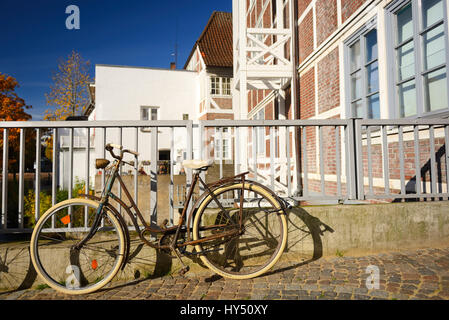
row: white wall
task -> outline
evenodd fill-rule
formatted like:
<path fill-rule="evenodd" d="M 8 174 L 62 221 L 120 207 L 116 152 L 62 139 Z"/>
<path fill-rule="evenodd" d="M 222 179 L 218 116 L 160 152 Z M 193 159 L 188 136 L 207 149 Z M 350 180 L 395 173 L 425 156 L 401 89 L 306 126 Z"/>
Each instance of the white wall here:
<path fill-rule="evenodd" d="M 182 120 L 182 113 L 189 113 L 191 119 L 195 118 L 196 114 L 196 105 L 199 88 L 197 82 L 197 73 L 188 71 L 143 68 L 123 67 L 96 65 L 96 120 L 114 120 L 118 119 L 129 120 L 140 120 L 140 106 L 156 106 L 160 107 L 160 119 Z"/>
<path fill-rule="evenodd" d="M 67 190 L 69 189 L 70 177 L 68 173 L 71 167 L 72 166 L 73 177 L 72 185 L 75 185 L 76 180 L 85 181 L 88 174 L 92 177 L 95 172 L 95 160 L 92 155 L 94 151 L 92 141 L 90 143 L 90 149 L 91 155 L 89 161 L 89 173 L 86 168 L 87 158 L 87 128 L 75 128 L 73 131 L 73 146 L 72 150 L 73 164 L 71 166 L 70 143 L 70 129 L 63 128 L 58 130 L 59 154 L 59 184 L 61 188 Z M 92 187 L 93 183 L 93 180 L 89 181 L 89 183 Z"/>
<path fill-rule="evenodd" d="M 199 82 L 197 73 L 183 70 L 158 69 L 96 65 L 96 83 L 95 120 L 140 120 L 142 106 L 148 106 L 159 107 L 158 120 L 183 120 L 183 114 L 189 114 L 189 120 L 197 120 L 197 114 L 199 94 Z M 151 133 L 147 133 L 139 131 L 138 139 L 139 143 L 138 150 L 140 154 L 139 161 L 150 160 Z M 186 133 L 184 129 L 176 129 L 175 134 L 175 156 L 186 148 Z M 123 139 L 121 144 L 126 148 L 136 150 L 135 139 L 135 129 L 123 129 Z M 158 150 L 170 150 L 170 129 L 159 129 Z M 95 135 L 96 157 L 103 157 L 103 136 L 101 130 L 96 129 Z M 117 130 L 108 129 L 106 143 L 120 143 Z"/>

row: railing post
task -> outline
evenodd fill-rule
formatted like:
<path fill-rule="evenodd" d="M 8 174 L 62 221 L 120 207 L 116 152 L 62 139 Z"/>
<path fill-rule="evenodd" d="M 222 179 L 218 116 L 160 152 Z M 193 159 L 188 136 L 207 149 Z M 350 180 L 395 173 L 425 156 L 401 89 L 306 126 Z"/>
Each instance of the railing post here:
<path fill-rule="evenodd" d="M 18 210 L 18 224 L 20 230 L 24 227 L 24 183 L 25 161 L 25 129 L 21 128 L 20 131 L 20 139 L 19 162 L 19 179 Z"/>
<path fill-rule="evenodd" d="M 174 217 L 174 164 L 175 153 L 174 150 L 174 144 L 175 136 L 174 131 L 175 133 L 174 127 L 171 127 L 170 130 L 170 173 L 169 194 L 169 225 L 172 226 L 175 224 Z"/>
<path fill-rule="evenodd" d="M 187 136 L 186 146 L 187 150 L 186 160 L 192 160 L 193 156 L 193 121 L 189 120 L 186 126 Z M 192 169 L 187 169 L 186 172 L 186 192 L 190 189 L 193 177 L 193 173 Z M 189 202 L 188 211 L 187 211 L 190 215 L 194 200 Z M 186 223 L 190 217 L 186 216 Z"/>
<path fill-rule="evenodd" d="M 58 142 L 59 144 L 58 137 L 58 128 L 54 128 L 53 131 L 53 142 L 52 151 L 53 155 L 52 164 L 52 205 L 56 205 L 57 190 L 59 175 L 58 176 L 59 164 L 59 155 Z"/>
<path fill-rule="evenodd" d="M 151 132 L 151 147 L 150 160 L 150 180 L 151 178 L 150 185 L 150 224 L 157 224 L 157 202 L 158 204 L 157 187 L 158 180 L 157 176 L 158 158 L 158 127 L 152 127 Z"/>
<path fill-rule="evenodd" d="M 35 221 L 39 221 L 38 220 L 40 216 L 40 185 L 41 163 L 41 129 L 37 127 L 36 132 L 36 154 L 35 175 Z M 69 189 L 69 198 L 71 198 L 71 189 Z M 70 171 L 72 171 L 72 167 L 71 166 Z"/>
<path fill-rule="evenodd" d="M 2 200 L 1 221 L 1 225 L 2 229 L 6 229 L 7 225 L 7 217 L 8 183 L 8 177 L 9 171 L 8 173 L 9 143 L 9 131 L 6 127 L 3 130 L 3 161 L 2 166 L 3 164 L 2 179 Z"/>
<path fill-rule="evenodd" d="M 237 125 L 235 128 L 234 126 L 234 134 L 233 138 L 234 142 L 234 171 L 235 175 L 239 174 L 241 171 L 241 167 L 240 152 L 241 154 L 240 145 L 240 138 L 239 140 L 240 134 L 240 129 Z"/>
<path fill-rule="evenodd" d="M 362 133 L 362 127 L 361 123 L 362 119 L 354 119 L 355 132 L 354 138 L 355 146 L 356 150 L 354 155 L 356 164 L 356 177 L 357 185 L 356 194 L 358 200 L 364 200 L 364 179 L 363 156 Z"/>
<path fill-rule="evenodd" d="M 199 131 L 199 157 L 200 159 L 204 159 L 209 158 L 205 156 L 205 144 L 206 140 L 205 135 L 206 137 L 204 130 L 206 129 L 205 128 L 202 121 L 199 121 L 199 127 L 198 125 Z M 203 179 L 203 181 L 206 181 L 206 178 L 205 171 L 202 171 L 200 174 L 201 179 Z M 205 190 L 203 186 L 201 185 L 199 186 L 200 190 L 200 194 L 204 192 Z"/>
<path fill-rule="evenodd" d="M 359 199 L 357 185 L 358 187 L 358 170 L 359 166 L 357 162 L 358 162 L 358 153 L 359 149 L 357 141 L 358 133 L 360 133 L 360 129 L 356 129 L 358 124 L 356 118 L 350 118 L 348 122 L 347 133 L 348 157 L 347 161 L 349 166 L 347 181 L 348 195 L 348 200 L 354 200 Z"/>

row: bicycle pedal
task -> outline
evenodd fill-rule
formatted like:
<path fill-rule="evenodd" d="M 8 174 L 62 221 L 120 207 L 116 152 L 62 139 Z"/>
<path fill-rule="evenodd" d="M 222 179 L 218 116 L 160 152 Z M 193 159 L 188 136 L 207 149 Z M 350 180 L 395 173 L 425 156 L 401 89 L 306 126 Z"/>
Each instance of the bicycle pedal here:
<path fill-rule="evenodd" d="M 190 269 L 190 267 L 188 266 L 186 266 L 181 269 L 180 270 L 178 273 L 181 277 L 182 276 L 186 274 Z"/>
<path fill-rule="evenodd" d="M 161 223 L 160 228 L 162 229 L 166 229 L 167 228 L 168 220 L 169 219 L 163 219 L 165 220 Z"/>

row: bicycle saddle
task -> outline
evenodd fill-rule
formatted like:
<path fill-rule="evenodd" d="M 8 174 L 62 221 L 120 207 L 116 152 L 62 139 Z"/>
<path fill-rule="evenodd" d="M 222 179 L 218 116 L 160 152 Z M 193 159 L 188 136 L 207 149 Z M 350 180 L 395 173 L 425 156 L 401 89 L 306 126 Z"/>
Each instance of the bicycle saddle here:
<path fill-rule="evenodd" d="M 102 169 L 106 168 L 106 167 L 110 162 L 109 160 L 105 159 L 96 159 L 96 161 L 95 165 L 96 169 Z"/>
<path fill-rule="evenodd" d="M 187 168 L 194 169 L 204 169 L 209 167 L 213 165 L 214 163 L 214 159 L 205 160 L 201 160 L 195 159 L 193 160 L 184 160 L 182 163 L 183 166 Z"/>

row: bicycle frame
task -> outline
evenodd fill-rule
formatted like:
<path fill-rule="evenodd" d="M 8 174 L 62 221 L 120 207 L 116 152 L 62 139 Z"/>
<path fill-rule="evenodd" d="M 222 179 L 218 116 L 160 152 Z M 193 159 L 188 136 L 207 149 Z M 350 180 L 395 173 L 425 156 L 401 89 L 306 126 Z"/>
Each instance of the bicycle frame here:
<path fill-rule="evenodd" d="M 166 228 L 162 228 L 156 225 L 148 225 L 125 185 L 119 173 L 119 169 L 122 162 L 121 160 L 116 160 L 113 165 L 113 171 L 101 198 L 94 196 L 85 194 L 84 196 L 93 200 L 99 201 L 99 206 L 97 212 L 95 221 L 88 236 L 77 245 L 80 246 L 91 238 L 95 233 L 101 220 L 102 214 L 104 208 L 111 210 L 117 215 L 117 211 L 113 206 L 109 204 L 109 197 L 118 202 L 120 206 L 124 208 L 127 214 L 131 220 L 141 240 L 146 244 L 156 249 L 173 249 L 208 241 L 226 236 L 239 235 L 242 224 L 243 192 L 243 187 L 245 180 L 245 175 L 250 172 L 245 172 L 238 175 L 220 180 L 208 186 L 201 178 L 199 169 L 194 175 L 192 183 L 188 194 L 179 220 L 178 225 Z M 190 223 L 197 206 L 204 198 L 210 195 L 220 208 L 224 210 L 220 203 L 213 193 L 213 188 L 224 184 L 237 181 L 242 182 L 242 191 L 240 196 L 239 225 L 239 230 L 224 232 L 201 239 L 192 241 L 191 236 Z M 167 235 L 174 235 L 174 239 L 170 245 L 163 245 L 149 241 L 144 237 L 145 233 Z M 202 185 L 206 191 L 198 198 L 192 208 L 188 223 L 184 224 L 190 202 L 193 196 L 194 190 L 198 180 Z M 116 179 L 118 180 L 126 198 L 130 204 L 129 206 L 120 198 L 111 191 Z M 187 241 L 178 244 L 178 240 L 181 232 L 187 232 Z M 126 225 L 123 225 L 125 232 L 128 233 Z M 215 225 L 210 228 L 220 227 L 220 225 Z M 139 221 L 143 226 L 142 230 L 139 225 Z M 123 219 L 119 220 L 124 223 Z M 130 210 L 133 209 L 135 213 Z"/>

